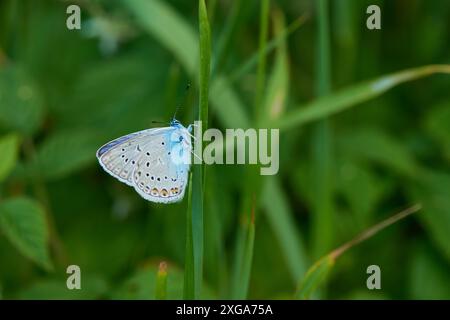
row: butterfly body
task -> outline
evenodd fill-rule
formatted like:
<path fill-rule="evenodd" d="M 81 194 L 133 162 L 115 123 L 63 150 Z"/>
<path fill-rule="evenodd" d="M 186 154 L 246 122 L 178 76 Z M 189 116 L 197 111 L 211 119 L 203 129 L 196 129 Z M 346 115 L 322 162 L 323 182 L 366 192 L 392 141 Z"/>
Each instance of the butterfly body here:
<path fill-rule="evenodd" d="M 173 120 L 169 127 L 147 129 L 118 138 L 102 146 L 97 152 L 97 157 L 103 169 L 118 180 L 134 187 L 137 193 L 147 200 L 159 203 L 169 203 L 178 202 L 183 198 L 188 180 L 188 174 L 190 167 L 190 156 L 192 149 L 190 127 L 186 128 L 177 120 Z"/>

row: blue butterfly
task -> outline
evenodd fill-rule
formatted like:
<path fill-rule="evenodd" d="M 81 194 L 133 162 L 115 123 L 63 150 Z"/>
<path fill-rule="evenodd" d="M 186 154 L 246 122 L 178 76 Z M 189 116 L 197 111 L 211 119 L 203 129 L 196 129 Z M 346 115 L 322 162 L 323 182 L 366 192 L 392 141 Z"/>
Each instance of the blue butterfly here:
<path fill-rule="evenodd" d="M 174 203 L 183 199 L 188 180 L 188 173 L 190 168 L 192 148 L 191 135 L 192 124 L 185 128 L 178 120 L 172 119 L 169 127 L 153 128 L 129 134 L 107 143 L 98 150 L 96 155 L 103 169 L 118 180 L 132 186 L 144 199 L 158 203 Z"/>

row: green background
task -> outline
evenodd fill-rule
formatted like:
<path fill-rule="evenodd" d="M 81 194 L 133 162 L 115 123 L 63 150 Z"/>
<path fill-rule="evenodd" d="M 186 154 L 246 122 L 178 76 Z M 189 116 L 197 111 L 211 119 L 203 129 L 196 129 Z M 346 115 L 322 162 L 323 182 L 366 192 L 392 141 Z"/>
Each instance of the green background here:
<path fill-rule="evenodd" d="M 211 31 L 211 67 L 209 127 L 226 128 L 261 126 L 280 127 L 280 171 L 276 176 L 247 179 L 252 168 L 241 165 L 206 166 L 204 193 L 204 282 L 201 298 L 292 299 L 301 279 L 315 261 L 374 224 L 418 202 L 424 208 L 342 254 L 313 294 L 313 298 L 364 299 L 450 299 L 450 77 L 445 73 L 407 82 L 382 94 L 373 94 L 356 84 L 406 69 L 450 62 L 450 2 L 417 0 L 374 1 L 344 0 L 329 1 L 329 10 L 318 11 L 320 1 L 307 0 L 263 1 L 208 1 L 207 6 Z M 167 298 L 182 298 L 185 259 L 187 199 L 171 206 L 148 203 L 130 188 L 103 172 L 94 155 L 99 146 L 121 135 L 155 126 L 152 121 L 169 121 L 178 105 L 182 106 L 177 117 L 184 125 L 193 122 L 198 101 L 198 5 L 196 1 L 169 0 L 73 1 L 81 7 L 81 30 L 66 29 L 66 7 L 73 2 L 59 1 L 6 0 L 0 2 L 0 297 L 10 299 L 84 298 L 155 299 L 158 263 L 167 261 Z M 82 290 L 69 291 L 66 287 L 66 267 L 71 264 L 80 265 Z M 367 5 L 378 4 L 382 11 L 382 30 L 366 29 Z M 265 54 L 260 45 L 260 3 L 270 4 L 262 19 L 268 23 L 267 40 L 276 46 Z M 366 268 L 373 264 L 381 266 L 381 290 L 366 289 Z M 256 214 L 254 244 L 240 236 L 249 224 L 245 211 L 250 206 Z M 319 115 L 308 121 L 292 116 L 308 107 L 317 108 Z M 282 31 L 301 17 L 301 23 L 284 38 Z M 326 111 L 342 98 L 345 112 Z M 344 92 L 327 100 L 318 100 L 318 96 Z M 244 262 L 239 260 L 239 245 L 245 246 Z M 329 22 L 321 34 L 318 21 Z M 420 72 L 413 68 L 411 81 Z M 252 195 L 256 195 L 255 203 L 249 205 Z"/>

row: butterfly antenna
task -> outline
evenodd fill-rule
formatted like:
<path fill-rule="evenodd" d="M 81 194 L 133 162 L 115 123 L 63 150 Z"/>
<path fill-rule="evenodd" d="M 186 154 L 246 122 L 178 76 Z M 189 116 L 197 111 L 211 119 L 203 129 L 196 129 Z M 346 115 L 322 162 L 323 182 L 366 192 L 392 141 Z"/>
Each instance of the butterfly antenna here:
<path fill-rule="evenodd" d="M 183 99 L 184 100 L 185 100 L 191 86 L 190 82 L 189 84 L 188 82 L 185 89 L 185 95 Z M 180 106 L 179 104 L 176 108 L 176 109 L 174 113 L 172 121 L 173 120 L 175 120 L 177 114 L 180 108 Z"/>
<path fill-rule="evenodd" d="M 167 124 L 167 122 L 162 121 L 152 120 L 152 123 L 157 124 Z"/>

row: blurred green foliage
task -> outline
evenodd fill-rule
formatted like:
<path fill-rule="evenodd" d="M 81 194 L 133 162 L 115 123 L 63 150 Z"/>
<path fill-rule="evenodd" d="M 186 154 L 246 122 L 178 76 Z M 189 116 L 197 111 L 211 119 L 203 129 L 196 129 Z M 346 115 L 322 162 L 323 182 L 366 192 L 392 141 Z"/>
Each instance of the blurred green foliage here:
<path fill-rule="evenodd" d="M 237 295 L 252 298 L 293 298 L 299 281 L 318 258 L 317 243 L 326 238 L 325 251 L 334 249 L 377 222 L 411 204 L 422 203 L 423 210 L 352 249 L 335 261 L 317 298 L 362 299 L 450 299 L 450 100 L 448 75 L 429 75 L 449 72 L 450 50 L 450 6 L 448 1 L 329 0 L 330 92 L 317 99 L 318 30 L 316 0 L 271 0 L 267 12 L 260 9 L 260 1 L 207 0 L 212 42 L 209 127 L 228 128 L 260 126 L 280 127 L 280 171 L 277 176 L 251 178 L 251 166 L 207 166 L 204 192 L 204 298 L 227 298 Z M 6 298 L 40 299 L 155 298 L 159 262 L 167 261 L 167 298 L 183 298 L 187 200 L 175 205 L 158 205 L 145 202 L 133 190 L 102 171 L 95 158 L 95 150 L 105 142 L 125 134 L 153 126 L 152 120 L 168 121 L 178 105 L 182 105 L 178 118 L 185 124 L 193 121 L 198 102 L 198 3 L 178 0 L 93 0 L 75 1 L 82 9 L 82 30 L 66 29 L 66 1 L 3 0 L 0 5 L 0 296 Z M 322 202 L 316 161 L 330 161 L 331 212 L 327 215 L 331 231 L 315 217 L 317 204 Z M 382 270 L 382 290 L 376 292 L 366 289 L 366 267 L 377 263 Z M 382 30 L 370 31 L 365 26 L 367 5 L 378 4 L 382 9 Z M 66 290 L 67 265 L 78 264 L 82 271 L 82 291 Z M 328 117 L 330 133 L 327 143 L 331 153 L 325 152 L 312 122 Z M 268 21 L 267 50 L 259 35 L 261 22 Z M 308 18 L 291 33 L 285 30 L 306 13 Z M 246 219 L 250 206 L 257 211 L 254 226 Z M 258 193 L 256 205 L 250 202 L 252 190 Z M 186 83 L 192 83 L 193 89 L 185 95 Z M 248 293 L 242 281 L 249 277 Z M 427 65 L 443 66 L 418 68 Z"/>

